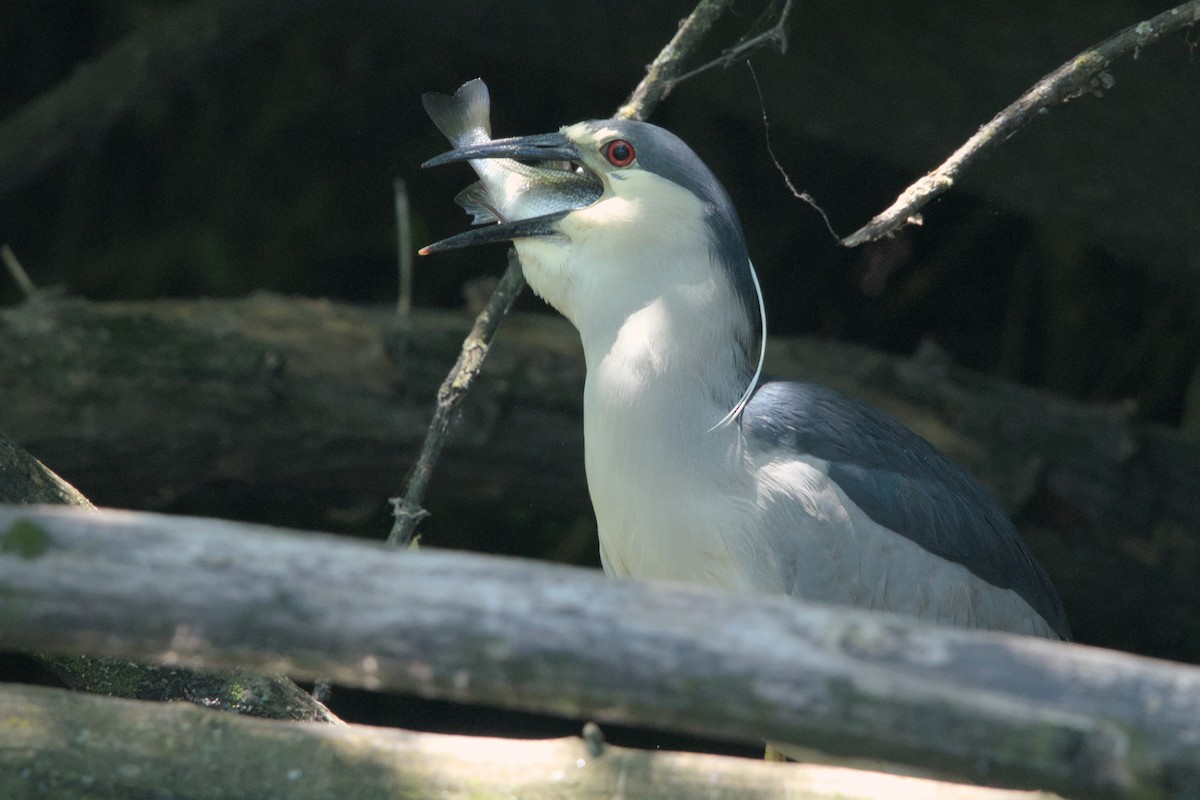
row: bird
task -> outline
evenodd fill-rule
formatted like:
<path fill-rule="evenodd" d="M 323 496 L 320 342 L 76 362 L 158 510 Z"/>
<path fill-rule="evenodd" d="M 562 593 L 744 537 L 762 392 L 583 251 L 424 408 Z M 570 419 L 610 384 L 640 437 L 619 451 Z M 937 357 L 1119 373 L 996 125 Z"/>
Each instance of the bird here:
<path fill-rule="evenodd" d="M 767 322 L 763 295 L 734 204 L 714 173 L 680 137 L 652 123 L 622 118 L 581 121 L 545 134 L 491 140 L 486 85 L 474 80 L 454 95 L 426 95 L 426 108 L 456 149 L 425 162 L 427 167 L 469 160 L 483 179 L 457 198 L 482 225 L 422 249 L 423 254 L 496 242 L 512 242 L 530 288 L 570 321 L 579 333 L 586 365 L 583 407 L 586 478 L 596 519 L 602 568 L 617 577 L 702 584 L 740 592 L 895 613 L 960 627 L 1069 640 L 1069 626 L 1059 595 L 1006 513 L 979 483 L 926 440 L 880 409 L 820 384 L 770 379 L 763 374 Z"/>

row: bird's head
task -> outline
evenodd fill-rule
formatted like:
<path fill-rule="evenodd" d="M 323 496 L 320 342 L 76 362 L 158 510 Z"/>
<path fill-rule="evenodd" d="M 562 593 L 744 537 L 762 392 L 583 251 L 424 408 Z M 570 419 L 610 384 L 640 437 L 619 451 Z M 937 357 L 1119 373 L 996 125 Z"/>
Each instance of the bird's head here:
<path fill-rule="evenodd" d="M 520 187 L 524 201 L 543 199 L 536 216 L 479 227 L 426 247 L 424 253 L 501 241 L 514 241 L 531 287 L 583 330 L 591 318 L 625 316 L 674 291 L 708 294 L 734 316 L 743 317 L 747 349 L 755 353 L 762 336 L 761 301 L 740 224 L 729 197 L 713 173 L 683 141 L 665 129 L 640 121 L 614 119 L 579 122 L 548 134 L 494 140 L 452 151 L 427 162 L 425 166 L 477 159 L 514 159 L 536 167 Z M 577 204 L 581 193 L 563 193 L 563 182 L 554 180 L 554 169 L 570 172 L 585 184 L 585 204 Z M 489 186 L 485 176 L 483 183 L 493 195 L 507 191 L 503 185 Z M 506 198 L 498 196 L 495 204 L 503 206 Z"/>

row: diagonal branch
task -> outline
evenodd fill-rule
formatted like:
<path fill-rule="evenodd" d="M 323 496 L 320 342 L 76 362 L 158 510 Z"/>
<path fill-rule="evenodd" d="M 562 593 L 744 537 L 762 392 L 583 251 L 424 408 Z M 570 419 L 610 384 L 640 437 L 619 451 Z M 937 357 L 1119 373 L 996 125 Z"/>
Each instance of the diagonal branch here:
<path fill-rule="evenodd" d="M 428 514 L 421 505 L 435 466 L 446 441 L 456 411 L 466 397 L 485 360 L 496 331 L 525 284 L 519 261 L 514 251 L 509 251 L 509 264 L 487 304 L 477 317 L 464 343 L 458 359 L 438 390 L 436 408 L 424 440 L 420 454 L 406 484 L 403 496 L 392 498 L 394 521 L 386 543 L 406 548 L 412 544 L 416 527 Z"/>
<path fill-rule="evenodd" d="M 677 76 L 681 73 L 684 62 L 706 37 L 711 28 L 728 7 L 732 4 L 732 0 L 700 0 L 693 12 L 681 22 L 676 34 L 647 68 L 646 74 L 625 103 L 617 110 L 617 116 L 632 119 L 644 120 L 668 94 Z"/>
<path fill-rule="evenodd" d="M 905 225 L 915 223 L 917 212 L 931 200 L 951 188 L 964 169 L 980 157 L 1001 144 L 1045 110 L 1072 100 L 1087 92 L 1097 93 L 1112 86 L 1112 78 L 1103 71 L 1116 59 L 1158 41 L 1163 37 L 1200 21 L 1200 0 L 1192 0 L 1130 27 L 1079 54 L 1043 78 L 985 125 L 942 164 L 907 188 L 892 205 L 861 228 L 842 240 L 844 246 L 853 247 L 891 235 Z"/>

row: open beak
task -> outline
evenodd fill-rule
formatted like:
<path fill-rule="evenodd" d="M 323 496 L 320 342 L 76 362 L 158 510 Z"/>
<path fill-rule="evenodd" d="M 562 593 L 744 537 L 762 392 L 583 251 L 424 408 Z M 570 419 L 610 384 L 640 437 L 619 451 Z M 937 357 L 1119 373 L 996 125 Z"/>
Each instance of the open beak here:
<path fill-rule="evenodd" d="M 602 194 L 603 188 L 594 177 L 579 175 L 561 168 L 543 167 L 538 164 L 550 162 L 558 165 L 578 163 L 582 157 L 576 146 L 560 133 L 551 133 L 494 140 L 473 146 L 456 149 L 426 161 L 422 166 L 426 168 L 451 163 L 481 159 L 511 159 L 528 162 L 525 167 L 531 175 L 522 189 L 526 193 L 519 202 L 538 200 L 527 204 L 530 210 L 554 209 L 550 212 L 528 217 L 475 228 L 424 247 L 418 252 L 422 255 L 527 237 L 558 235 L 556 223 L 571 212 L 595 202 Z M 481 178 L 486 192 L 507 190 L 488 186 L 488 178 Z M 489 217 L 502 217 L 498 212 Z"/>

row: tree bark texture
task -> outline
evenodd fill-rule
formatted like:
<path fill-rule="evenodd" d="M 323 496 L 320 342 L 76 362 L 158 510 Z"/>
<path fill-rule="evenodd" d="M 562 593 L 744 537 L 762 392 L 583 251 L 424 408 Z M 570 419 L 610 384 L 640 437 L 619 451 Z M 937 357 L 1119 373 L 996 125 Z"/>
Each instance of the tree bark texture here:
<path fill-rule="evenodd" d="M 355 505 L 365 496 L 381 506 L 411 463 L 427 424 L 435 393 L 471 322 L 466 315 L 415 312 L 408 337 L 396 332 L 390 311 L 260 295 L 242 300 L 93 304 L 75 300 L 36 302 L 0 313 L 0 428 L 102 505 L 165 508 L 194 492 L 221 499 L 222 487 L 245 487 L 264 501 L 282 494 L 302 512 Z M 580 509 L 586 502 L 581 460 L 580 406 L 583 370 L 576 338 L 555 321 L 535 317 L 496 351 L 485 372 L 493 376 L 470 399 L 439 485 L 458 487 L 459 499 L 544 498 Z"/>
<path fill-rule="evenodd" d="M 26 452 L 8 437 L 0 433 L 0 502 L 16 504 L 60 504 L 91 507 L 91 503 L 77 490 Z"/>
<path fill-rule="evenodd" d="M 385 535 L 386 498 L 416 458 L 438 387 L 471 322 L 465 314 L 417 311 L 401 335 L 390 311 L 264 294 L 243 299 L 100 304 L 43 298 L 0 313 L 0 428 L 101 505 L 204 513 Z M 1016 517 L 1031 545 L 1060 588 L 1078 640 L 1181 660 L 1200 661 L 1200 497 L 1194 487 L 1200 468 L 1200 444 L 1168 429 L 1132 422 L 1124 408 L 1088 406 L 953 367 L 932 348 L 904 358 L 828 341 L 784 339 L 771 342 L 767 370 L 779 376 L 815 380 L 855 394 L 895 414 L 980 478 Z M 506 322 L 434 477 L 428 504 L 435 514 L 427 543 L 438 543 L 438 513 L 457 507 L 481 508 L 483 519 L 499 519 L 509 508 L 520 514 L 590 515 L 583 469 L 581 411 L 583 364 L 576 334 L 559 318 L 518 313 Z M 495 533 L 476 547 L 498 547 Z"/>
<path fill-rule="evenodd" d="M 322 704 L 283 675 L 257 673 L 242 669 L 198 671 L 185 668 L 142 664 L 119 659 L 84 655 L 57 655 L 37 654 L 36 660 L 69 688 L 80 691 L 147 700 L 184 700 L 211 708 L 268 718 L 339 723 L 339 719 Z M 95 508 L 84 496 L 5 436 L 0 433 L 0 502 L 15 504 L 60 504 L 89 509 Z"/>
<path fill-rule="evenodd" d="M 318 726 L 264 721 L 223 714 L 187 704 L 148 704 L 24 686 L 0 686 L 0 725 L 6 744 L 0 751 L 0 796 L 14 798 L 52 794 L 60 800 L 151 798 L 223 800 L 233 797 L 294 800 L 436 798 L 443 800 L 481 800 L 519 797 L 525 800 L 582 800 L 621 797 L 633 800 L 703 797 L 712 800 L 764 800 L 786 796 L 798 800 L 869 800 L 901 796 L 910 800 L 1050 800 L 1049 795 L 959 786 L 918 779 L 815 766 L 778 764 L 719 756 L 630 750 L 601 744 L 594 750 L 581 738 L 527 741 L 427 734 L 362 726 Z"/>
<path fill-rule="evenodd" d="M 1190 798 L 1200 793 L 1200 669 L 1049 640 L 941 627 L 894 616 L 674 586 L 615 581 L 591 571 L 491 556 L 409 550 L 229 522 L 122 512 L 8 506 L 0 509 L 0 591 L 7 599 L 0 648 L 143 657 L 208 667 L 232 664 L 305 676 L 326 675 L 341 683 L 417 694 L 746 741 L 765 739 L 811 747 L 836 756 L 874 758 L 926 770 L 943 777 L 1091 797 Z"/>

